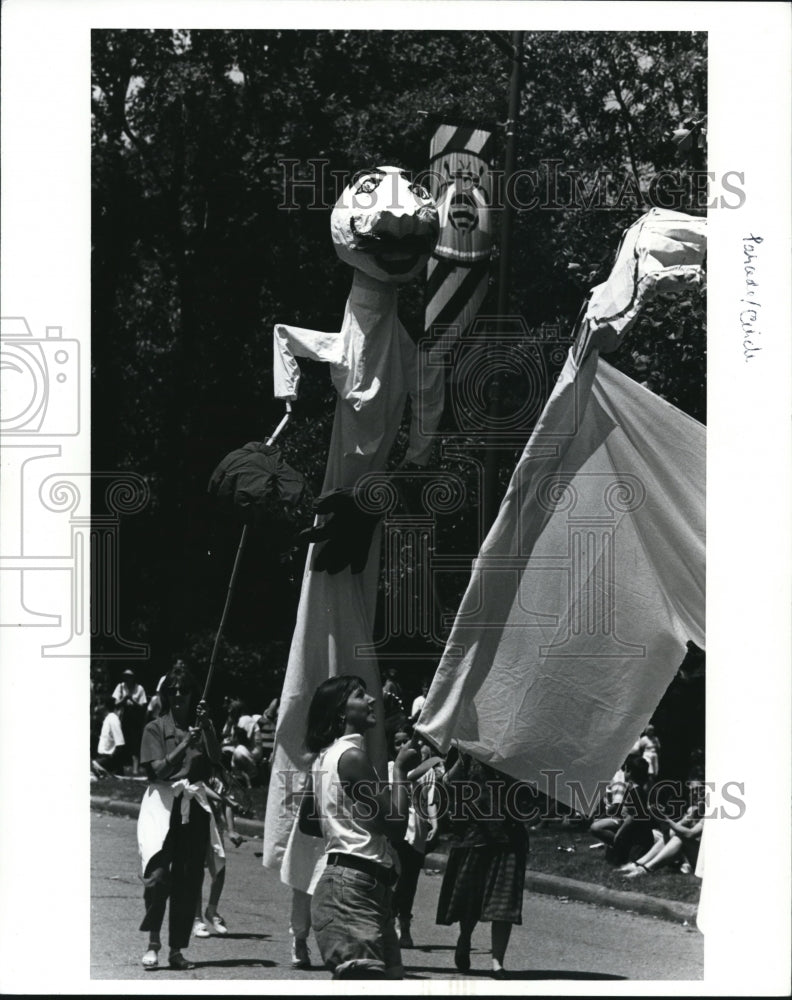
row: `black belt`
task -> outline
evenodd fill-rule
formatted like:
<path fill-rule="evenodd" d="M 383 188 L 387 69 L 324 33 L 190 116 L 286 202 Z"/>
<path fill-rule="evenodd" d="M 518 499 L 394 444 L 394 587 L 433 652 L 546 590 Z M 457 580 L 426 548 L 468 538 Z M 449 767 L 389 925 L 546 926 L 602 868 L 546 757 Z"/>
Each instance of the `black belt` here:
<path fill-rule="evenodd" d="M 382 865 L 373 861 L 350 854 L 332 852 L 327 855 L 327 865 L 351 868 L 369 875 L 387 886 L 392 886 L 398 878 L 395 868 Z"/>

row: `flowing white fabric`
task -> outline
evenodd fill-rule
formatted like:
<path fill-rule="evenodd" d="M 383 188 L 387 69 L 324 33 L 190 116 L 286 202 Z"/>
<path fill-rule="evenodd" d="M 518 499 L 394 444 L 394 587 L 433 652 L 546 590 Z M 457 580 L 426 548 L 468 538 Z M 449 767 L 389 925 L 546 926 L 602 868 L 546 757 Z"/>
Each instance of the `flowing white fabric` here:
<path fill-rule="evenodd" d="M 584 812 L 586 801 L 575 795 L 575 781 L 588 800 L 603 788 L 648 721 L 685 655 L 687 639 L 704 646 L 704 518 L 705 430 L 702 425 L 603 362 L 593 350 L 578 371 L 571 355 L 517 467 L 497 518 L 482 548 L 416 729 L 443 751 L 453 742 L 476 757 L 517 778 L 539 782 L 540 789 Z"/>
<path fill-rule="evenodd" d="M 372 645 L 380 555 L 380 530 L 373 537 L 365 570 L 355 575 L 348 568 L 333 574 L 312 571 L 315 546 L 309 548 L 280 706 L 265 822 L 263 862 L 266 867 L 281 867 L 281 880 L 305 892 L 311 883 L 317 852 L 315 841 L 294 829 L 294 808 L 286 801 L 299 786 L 312 761 L 304 745 L 308 706 L 315 689 L 328 677 L 344 673 L 358 674 L 382 706 L 381 684 L 375 654 L 363 650 Z M 283 398 L 294 398 L 297 390 L 297 356 L 330 361 L 332 379 L 338 395 L 323 491 L 355 486 L 364 475 L 383 471 L 403 416 L 407 397 L 418 393 L 416 348 L 397 317 L 397 288 L 356 270 L 340 333 L 326 334 L 278 325 L 275 334 L 275 392 Z M 432 441 L 423 435 L 428 423 L 419 424 L 414 406 L 409 450 L 405 459 L 419 464 L 427 460 Z M 381 725 L 367 736 L 368 753 L 378 771 L 385 773 L 387 757 L 383 729 Z"/>
<path fill-rule="evenodd" d="M 143 872 L 151 858 L 161 850 L 168 832 L 173 805 L 176 798 L 180 798 L 180 815 L 182 824 L 189 822 L 190 804 L 193 799 L 209 813 L 210 820 L 209 833 L 210 845 L 214 853 L 218 868 L 225 864 L 225 854 L 221 836 L 206 793 L 206 788 L 203 782 L 190 783 L 186 778 L 174 782 L 158 781 L 150 782 L 143 797 L 137 825 L 138 848 Z"/>
<path fill-rule="evenodd" d="M 707 245 L 706 241 L 707 219 L 668 210 L 653 208 L 625 230 L 611 271 L 606 281 L 592 289 L 583 314 L 583 332 L 575 353 L 579 362 L 594 347 L 604 354 L 616 349 L 636 320 L 644 306 L 659 294 L 677 293 L 688 287 L 702 285 L 705 279 L 704 265 Z"/>

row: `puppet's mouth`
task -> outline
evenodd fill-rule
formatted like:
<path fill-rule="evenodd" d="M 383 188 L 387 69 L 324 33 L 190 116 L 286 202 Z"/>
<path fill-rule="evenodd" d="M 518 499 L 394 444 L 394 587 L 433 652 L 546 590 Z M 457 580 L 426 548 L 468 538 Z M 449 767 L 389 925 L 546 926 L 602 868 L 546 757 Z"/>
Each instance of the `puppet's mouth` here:
<path fill-rule="evenodd" d="M 412 270 L 420 261 L 422 253 L 406 253 L 400 251 L 377 252 L 373 252 L 373 256 L 378 266 L 387 273 L 393 275 L 405 274 Z"/>
<path fill-rule="evenodd" d="M 403 217 L 398 219 L 383 213 L 364 233 L 359 230 L 354 218 L 350 219 L 350 227 L 353 237 L 353 246 L 356 251 L 371 254 L 382 269 L 391 274 L 400 274 L 409 272 L 418 262 L 421 257 L 429 254 L 433 250 L 437 240 L 438 230 L 436 215 L 430 220 L 425 220 L 417 216 L 410 217 L 409 221 Z M 403 235 L 398 233 L 398 229 L 407 230 Z"/>

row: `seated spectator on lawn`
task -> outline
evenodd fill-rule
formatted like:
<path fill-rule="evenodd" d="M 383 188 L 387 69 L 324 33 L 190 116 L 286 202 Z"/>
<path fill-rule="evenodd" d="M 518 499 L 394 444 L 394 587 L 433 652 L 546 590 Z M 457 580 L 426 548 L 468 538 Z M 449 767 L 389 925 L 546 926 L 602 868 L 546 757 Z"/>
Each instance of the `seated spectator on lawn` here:
<path fill-rule="evenodd" d="M 112 693 L 121 722 L 128 759 L 131 760 L 133 777 L 138 775 L 141 740 L 146 715 L 147 695 L 142 685 L 137 682 L 134 670 L 128 668 L 123 672 L 122 679 Z"/>
<path fill-rule="evenodd" d="M 99 766 L 93 770 L 101 776 L 101 772 L 115 774 L 120 773 L 123 769 L 125 750 L 125 743 L 120 720 L 115 709 L 115 699 L 111 696 L 107 696 L 104 700 L 104 717 L 97 747 L 97 756 L 92 764 Z"/>
<path fill-rule="evenodd" d="M 227 699 L 227 716 L 221 734 L 222 753 L 224 765 L 245 788 L 249 789 L 259 781 L 259 765 L 252 751 L 252 741 L 248 738 L 247 725 L 251 718 L 248 714 L 244 703 L 239 699 Z"/>
<path fill-rule="evenodd" d="M 224 750 L 229 747 L 233 748 L 240 744 L 247 745 L 247 731 L 241 724 L 247 715 L 247 711 L 244 702 L 237 698 L 227 698 L 225 702 L 227 715 L 221 733 L 221 743 Z"/>
<path fill-rule="evenodd" d="M 240 741 L 250 748 L 252 744 L 252 739 L 254 730 L 260 715 L 256 714 L 250 714 L 245 710 L 240 716 L 237 723 L 240 735 Z"/>
<path fill-rule="evenodd" d="M 150 698 L 147 705 L 146 716 L 146 722 L 152 721 L 154 719 L 159 718 L 163 711 L 163 703 L 162 698 L 158 689 Z"/>
<path fill-rule="evenodd" d="M 706 799 L 704 785 L 696 781 L 691 787 L 691 803 L 678 823 L 664 814 L 656 815 L 657 826 L 666 833 L 667 839 L 659 840 L 642 856 L 633 863 L 626 864 L 619 871 L 627 878 L 633 879 L 644 876 L 662 867 L 681 861 L 680 871 L 685 874 L 689 874 L 695 870 L 702 835 Z"/>
<path fill-rule="evenodd" d="M 648 765 L 643 757 L 630 755 L 625 763 L 625 785 L 623 798 L 614 806 L 611 814 L 596 820 L 590 825 L 590 833 L 606 844 L 606 860 L 617 864 L 623 864 L 638 855 L 642 855 L 651 848 L 654 842 L 652 818 L 648 808 Z"/>
<path fill-rule="evenodd" d="M 599 818 L 616 816 L 622 803 L 627 785 L 627 780 L 626 776 L 631 758 L 641 756 L 632 750 L 621 766 L 615 773 L 605 789 L 605 793 L 599 805 Z M 604 843 L 600 840 L 594 847 L 603 847 Z"/>

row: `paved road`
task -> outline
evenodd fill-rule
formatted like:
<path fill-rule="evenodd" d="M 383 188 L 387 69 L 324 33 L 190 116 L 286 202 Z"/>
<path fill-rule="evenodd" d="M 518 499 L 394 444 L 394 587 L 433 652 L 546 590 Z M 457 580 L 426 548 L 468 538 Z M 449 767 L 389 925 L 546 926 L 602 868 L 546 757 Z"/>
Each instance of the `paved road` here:
<path fill-rule="evenodd" d="M 226 938 L 193 939 L 187 953 L 197 968 L 184 974 L 164 969 L 148 973 L 139 965 L 147 937 L 137 929 L 142 918 L 142 887 L 139 880 L 134 820 L 96 812 L 92 813 L 91 972 L 92 979 L 203 980 L 328 980 L 329 974 L 323 970 L 296 972 L 289 968 L 288 891 L 274 874 L 261 867 L 260 842 L 249 841 L 236 851 L 230 844 L 227 881 L 220 909 L 231 931 Z M 703 975 L 703 938 L 695 929 L 631 913 L 526 893 L 522 927 L 515 927 L 505 964 L 513 978 L 526 980 L 585 979 L 700 980 Z M 482 976 L 489 983 L 488 925 L 479 925 L 474 935 L 471 973 L 463 977 L 452 966 L 456 927 L 439 927 L 433 922 L 441 878 L 421 875 L 412 934 L 418 947 L 403 954 L 408 979 L 458 980 Z"/>

